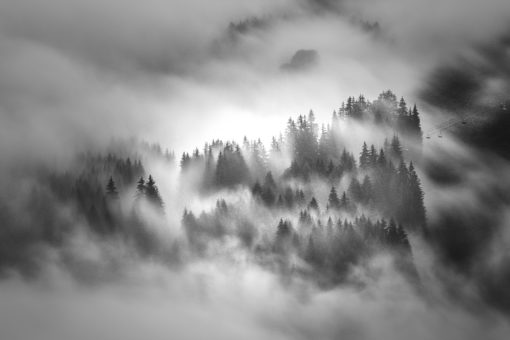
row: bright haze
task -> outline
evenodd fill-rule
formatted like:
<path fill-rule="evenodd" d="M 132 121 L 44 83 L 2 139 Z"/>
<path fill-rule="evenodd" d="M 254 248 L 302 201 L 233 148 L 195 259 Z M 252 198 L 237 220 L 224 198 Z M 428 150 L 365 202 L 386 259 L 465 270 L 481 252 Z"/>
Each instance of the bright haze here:
<path fill-rule="evenodd" d="M 326 119 L 345 97 L 362 93 L 371 98 L 389 87 L 400 95 L 413 95 L 430 69 L 456 58 L 462 53 L 471 53 L 475 45 L 497 39 L 507 28 L 508 5 L 506 1 L 492 0 L 488 2 L 464 1 L 311 1 L 288 0 L 243 2 L 224 0 L 212 2 L 151 0 L 138 5 L 121 1 L 48 1 L 43 5 L 36 1 L 4 1 L 0 2 L 0 108 L 2 153 L 11 154 L 13 149 L 34 153 L 107 140 L 112 136 L 138 135 L 178 150 L 188 149 L 210 138 L 269 137 L 276 134 L 289 116 L 315 110 L 319 117 Z M 303 71 L 282 72 L 281 67 L 300 49 L 316 50 L 320 59 L 316 66 Z M 242 32 L 229 34 L 229 24 L 242 22 L 256 17 L 264 22 L 261 26 L 250 25 Z M 363 28 L 365 23 L 379 23 L 376 30 Z"/>
<path fill-rule="evenodd" d="M 510 198 L 510 117 L 510 0 L 437 0 L 142 0 L 0 0 L 0 339 L 28 340 L 101 339 L 432 339 L 506 339 L 510 333 Z M 312 129 L 331 131 L 347 97 L 365 98 L 374 103 L 387 89 L 406 100 L 409 116 L 416 103 L 421 119 L 419 138 L 401 137 L 402 147 L 391 124 L 380 129 L 364 121 L 346 123 L 332 133 L 362 169 L 363 143 L 375 144 L 371 155 L 396 174 L 406 173 L 417 182 L 425 229 L 418 231 L 395 223 L 411 260 L 399 268 L 402 253 L 380 249 L 334 274 L 295 250 L 278 252 L 280 233 L 297 231 L 291 247 L 313 250 L 312 234 L 328 222 L 332 192 L 352 194 L 352 182 L 373 176 L 373 187 L 385 185 L 376 172 L 343 173 L 336 178 L 317 175 L 304 166 L 295 171 L 289 117 Z M 344 231 L 367 217 L 377 225 L 389 226 L 394 217 L 379 212 L 370 198 L 349 210 L 345 207 L 331 214 Z M 234 180 L 217 169 L 228 150 L 229 156 L 244 155 L 247 177 Z M 272 185 L 275 192 L 304 192 L 302 206 L 282 208 L 278 195 L 267 200 L 263 191 Z M 263 173 L 246 150 L 256 145 L 268 152 Z M 186 153 L 199 161 L 185 169 Z M 156 181 L 156 194 L 149 194 L 151 174 Z M 296 226 L 309 216 L 310 230 Z M 395 147 L 401 153 L 398 157 L 382 152 Z M 211 179 L 203 175 L 214 162 Z M 328 168 L 314 158 L 313 167 Z M 130 173 L 120 181 L 114 173 Z M 49 211 L 43 219 L 33 211 Z M 93 224 L 111 226 L 106 232 Z M 206 226 L 214 231 L 189 230 Z M 395 196 L 405 191 L 396 185 Z M 315 198 L 321 210 L 312 208 Z"/>

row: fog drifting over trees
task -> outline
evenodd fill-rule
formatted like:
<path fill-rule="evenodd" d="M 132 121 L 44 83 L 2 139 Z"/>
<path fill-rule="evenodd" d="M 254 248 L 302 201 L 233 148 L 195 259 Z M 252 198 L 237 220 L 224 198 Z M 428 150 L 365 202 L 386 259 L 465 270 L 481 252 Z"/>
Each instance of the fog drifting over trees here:
<path fill-rule="evenodd" d="M 506 339 L 510 330 L 509 145 L 510 85 L 508 23 L 510 8 L 506 1 L 375 1 L 325 0 L 233 1 L 158 1 L 130 4 L 120 1 L 23 1 L 0 1 L 0 338 L 12 339 L 339 339 Z"/>

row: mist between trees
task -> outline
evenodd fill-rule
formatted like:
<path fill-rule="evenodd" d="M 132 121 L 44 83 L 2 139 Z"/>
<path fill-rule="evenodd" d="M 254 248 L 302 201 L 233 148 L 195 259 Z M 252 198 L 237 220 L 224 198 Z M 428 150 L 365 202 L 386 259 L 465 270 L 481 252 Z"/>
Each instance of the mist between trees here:
<path fill-rule="evenodd" d="M 1 200 L 0 267 L 3 276 L 19 273 L 27 278 L 35 278 L 51 263 L 55 263 L 79 282 L 88 283 L 116 279 L 134 263 L 157 262 L 171 270 L 181 270 L 192 263 L 225 257 L 234 259 L 239 253 L 246 254 L 251 265 L 270 271 L 285 281 L 303 280 L 323 290 L 346 285 L 362 287 L 367 285 L 366 278 L 359 276 L 360 270 L 369 272 L 375 258 L 391 258 L 391 265 L 416 291 L 423 288 L 423 276 L 419 263 L 436 256 L 448 260 L 456 271 L 467 259 L 451 257 L 459 243 L 444 230 L 431 227 L 427 221 L 422 185 L 417 168 L 422 162 L 422 134 L 418 107 L 411 106 L 388 90 L 372 101 L 359 97 L 350 97 L 335 110 L 329 123 L 319 126 L 313 112 L 289 119 L 286 127 L 279 136 L 274 136 L 268 149 L 260 140 L 245 139 L 241 142 L 215 140 L 179 157 L 157 145 L 133 140 L 114 141 L 102 153 L 82 152 L 63 170 L 40 165 L 19 172 L 18 186 L 11 183 L 6 191 L 17 193 Z M 466 235 L 466 240 L 478 237 L 479 233 Z M 85 242 L 86 247 L 75 247 L 76 242 Z M 472 250 L 462 249 L 468 255 Z"/>
<path fill-rule="evenodd" d="M 205 144 L 202 153 L 198 150 L 181 155 L 176 184 L 190 196 L 207 198 L 216 197 L 216 206 L 207 211 L 195 211 L 184 201 L 178 202 L 184 206 L 180 213 L 174 210 L 179 205 L 158 188 L 158 178 L 150 174 L 149 164 L 162 164 L 169 174 L 175 171 L 175 155 L 159 146 L 134 141 L 114 142 L 103 154 L 81 153 L 68 169 L 50 169 L 42 166 L 25 171 L 23 193 L 10 200 L 3 200 L 1 213 L 4 223 L 0 264 L 4 273 L 14 270 L 29 275 L 36 275 L 46 249 L 58 249 L 63 262 L 77 275 L 86 277 L 88 272 L 76 264 L 83 260 L 66 253 L 66 243 L 76 233 L 86 233 L 105 241 L 120 242 L 142 257 L 155 257 L 172 265 L 184 264 L 189 258 L 208 256 L 213 245 L 233 239 L 253 254 L 255 262 L 269 265 L 282 272 L 319 279 L 321 284 L 330 285 L 346 281 L 351 267 L 360 263 L 380 252 L 394 253 L 402 270 L 416 279 L 408 233 L 422 235 L 427 229 L 421 184 L 412 162 L 406 161 L 405 154 L 418 154 L 415 150 L 406 152 L 399 137 L 418 145 L 422 139 L 417 106 L 408 109 L 403 97 L 399 102 L 391 91 L 385 91 L 375 101 L 369 102 L 362 95 L 357 98 L 350 97 L 333 113 L 331 122 L 320 129 L 312 112 L 289 120 L 286 130 L 279 136 L 274 137 L 269 152 L 260 141 L 226 142 L 218 140 Z M 361 152 L 349 150 L 341 137 L 340 125 L 360 122 L 388 132 L 379 144 L 361 144 Z M 246 200 L 226 199 L 234 197 L 243 190 L 249 194 Z M 171 237 L 161 237 L 165 232 L 165 225 L 177 232 Z M 179 214 L 181 226 L 172 226 Z M 94 263 L 85 263 L 85 267 L 94 269 Z M 231 192 L 225 198 L 221 192 Z"/>

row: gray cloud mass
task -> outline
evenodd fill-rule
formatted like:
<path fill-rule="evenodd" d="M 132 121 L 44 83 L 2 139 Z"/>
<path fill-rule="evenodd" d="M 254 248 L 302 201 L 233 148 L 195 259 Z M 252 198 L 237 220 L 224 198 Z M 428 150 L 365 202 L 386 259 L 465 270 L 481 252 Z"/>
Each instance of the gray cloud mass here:
<path fill-rule="evenodd" d="M 0 243 L 0 257 L 12 251 L 12 257 L 1 259 L 0 263 L 26 263 L 26 270 L 0 272 L 0 338 L 5 339 L 269 339 L 506 339 L 510 331 L 510 265 L 510 199 L 508 119 L 510 79 L 510 1 L 500 0 L 384 0 L 214 0 L 148 0 L 141 2 L 114 0 L 0 0 L 0 227 L 15 219 L 30 237 L 46 237 L 43 221 L 35 221 L 21 209 L 35 191 L 47 199 L 46 204 L 58 204 L 58 199 L 30 180 L 30 165 L 73 166 L 71 160 L 79 152 L 107 149 L 114 139 L 135 138 L 159 143 L 179 155 L 215 138 L 236 140 L 261 138 L 266 145 L 284 129 L 288 117 L 314 110 L 319 122 L 329 122 L 332 114 L 348 96 L 363 94 L 371 99 L 387 88 L 419 105 L 424 133 L 422 157 L 415 162 L 424 187 L 429 234 L 411 238 L 420 284 L 416 286 L 397 270 L 391 257 L 379 256 L 349 272 L 349 279 L 358 284 L 323 288 L 301 278 L 289 278 L 256 262 L 244 248 L 228 238 L 207 258 L 196 260 L 180 248 L 181 228 L 182 209 L 209 210 L 217 196 L 194 197 L 188 185 L 178 182 L 178 170 L 148 156 L 147 161 L 165 199 L 168 226 L 159 224 L 132 243 L 172 246 L 145 256 L 132 251 L 133 244 L 121 239 L 103 241 L 85 231 L 87 223 L 74 217 L 72 205 L 63 204 L 55 213 L 72 232 L 69 243 L 33 248 L 20 243 Z M 361 145 L 363 138 L 377 140 L 383 133 L 356 124 L 341 132 L 346 145 Z M 246 189 L 221 192 L 228 200 L 240 203 L 254 223 L 268 217 L 251 212 Z M 459 121 L 451 129 L 436 128 L 452 119 Z M 5 226 L 0 236 L 12 232 Z"/>

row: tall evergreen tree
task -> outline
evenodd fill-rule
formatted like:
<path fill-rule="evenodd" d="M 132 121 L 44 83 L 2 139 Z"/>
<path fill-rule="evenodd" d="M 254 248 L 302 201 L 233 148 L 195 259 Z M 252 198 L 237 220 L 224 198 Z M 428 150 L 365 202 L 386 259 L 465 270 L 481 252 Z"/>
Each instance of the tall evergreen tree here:
<path fill-rule="evenodd" d="M 149 176 L 146 184 L 145 191 L 145 195 L 149 203 L 153 204 L 156 207 L 162 209 L 163 207 L 163 201 L 159 193 L 159 191 L 153 178 L 150 174 Z"/>
<path fill-rule="evenodd" d="M 279 253 L 286 253 L 290 250 L 291 244 L 292 229 L 291 222 L 287 220 L 280 219 L 279 223 L 277 227 L 274 250 Z"/>
<path fill-rule="evenodd" d="M 363 195 L 361 185 L 356 177 L 354 177 L 351 181 L 351 182 L 348 189 L 350 197 L 356 202 L 361 202 L 362 200 Z"/>
<path fill-rule="evenodd" d="M 370 167 L 375 168 L 377 163 L 378 155 L 377 150 L 376 150 L 374 145 L 372 144 L 370 149 L 369 156 L 369 163 Z"/>
<path fill-rule="evenodd" d="M 366 142 L 364 142 L 362 148 L 362 149 L 359 160 L 359 165 L 361 169 L 367 169 L 369 165 L 370 161 L 370 157 L 368 149 Z"/>
<path fill-rule="evenodd" d="M 421 227 L 425 227 L 426 219 L 424 201 L 424 197 L 419 178 L 415 170 L 412 161 L 409 166 L 408 175 L 409 173 L 409 198 L 410 218 L 410 222 L 416 224 Z"/>
<path fill-rule="evenodd" d="M 392 160 L 396 162 L 401 161 L 403 158 L 403 154 L 401 145 L 400 140 L 397 135 L 394 135 L 392 139 L 390 147 L 391 155 Z"/>
<path fill-rule="evenodd" d="M 116 199 L 120 196 L 119 195 L 113 179 L 111 175 L 106 186 L 106 193 L 108 197 Z"/>
<path fill-rule="evenodd" d="M 145 181 L 143 177 L 139 177 L 141 178 L 138 180 L 136 189 L 137 189 L 136 193 L 136 197 L 139 198 L 143 197 L 145 193 L 146 186 L 145 185 Z"/>
<path fill-rule="evenodd" d="M 334 186 L 333 186 L 330 191 L 328 199 L 328 207 L 332 209 L 339 209 L 340 207 L 340 200 L 338 197 L 338 195 Z"/>
<path fill-rule="evenodd" d="M 347 197 L 346 192 L 344 191 L 340 200 L 340 208 L 343 210 L 348 210 L 349 208 L 349 201 Z"/>
<path fill-rule="evenodd" d="M 417 105 L 414 105 L 411 114 L 411 116 L 412 133 L 421 143 L 422 137 L 421 123 L 418 110 L 416 106 Z"/>
<path fill-rule="evenodd" d="M 312 210 L 319 211 L 319 206 L 317 201 L 314 196 L 313 198 L 312 196 L 312 198 L 308 206 L 309 209 Z"/>
<path fill-rule="evenodd" d="M 398 112 L 400 116 L 406 116 L 408 112 L 407 107 L 407 105 L 403 97 L 402 96 L 399 102 L 398 111 Z"/>

